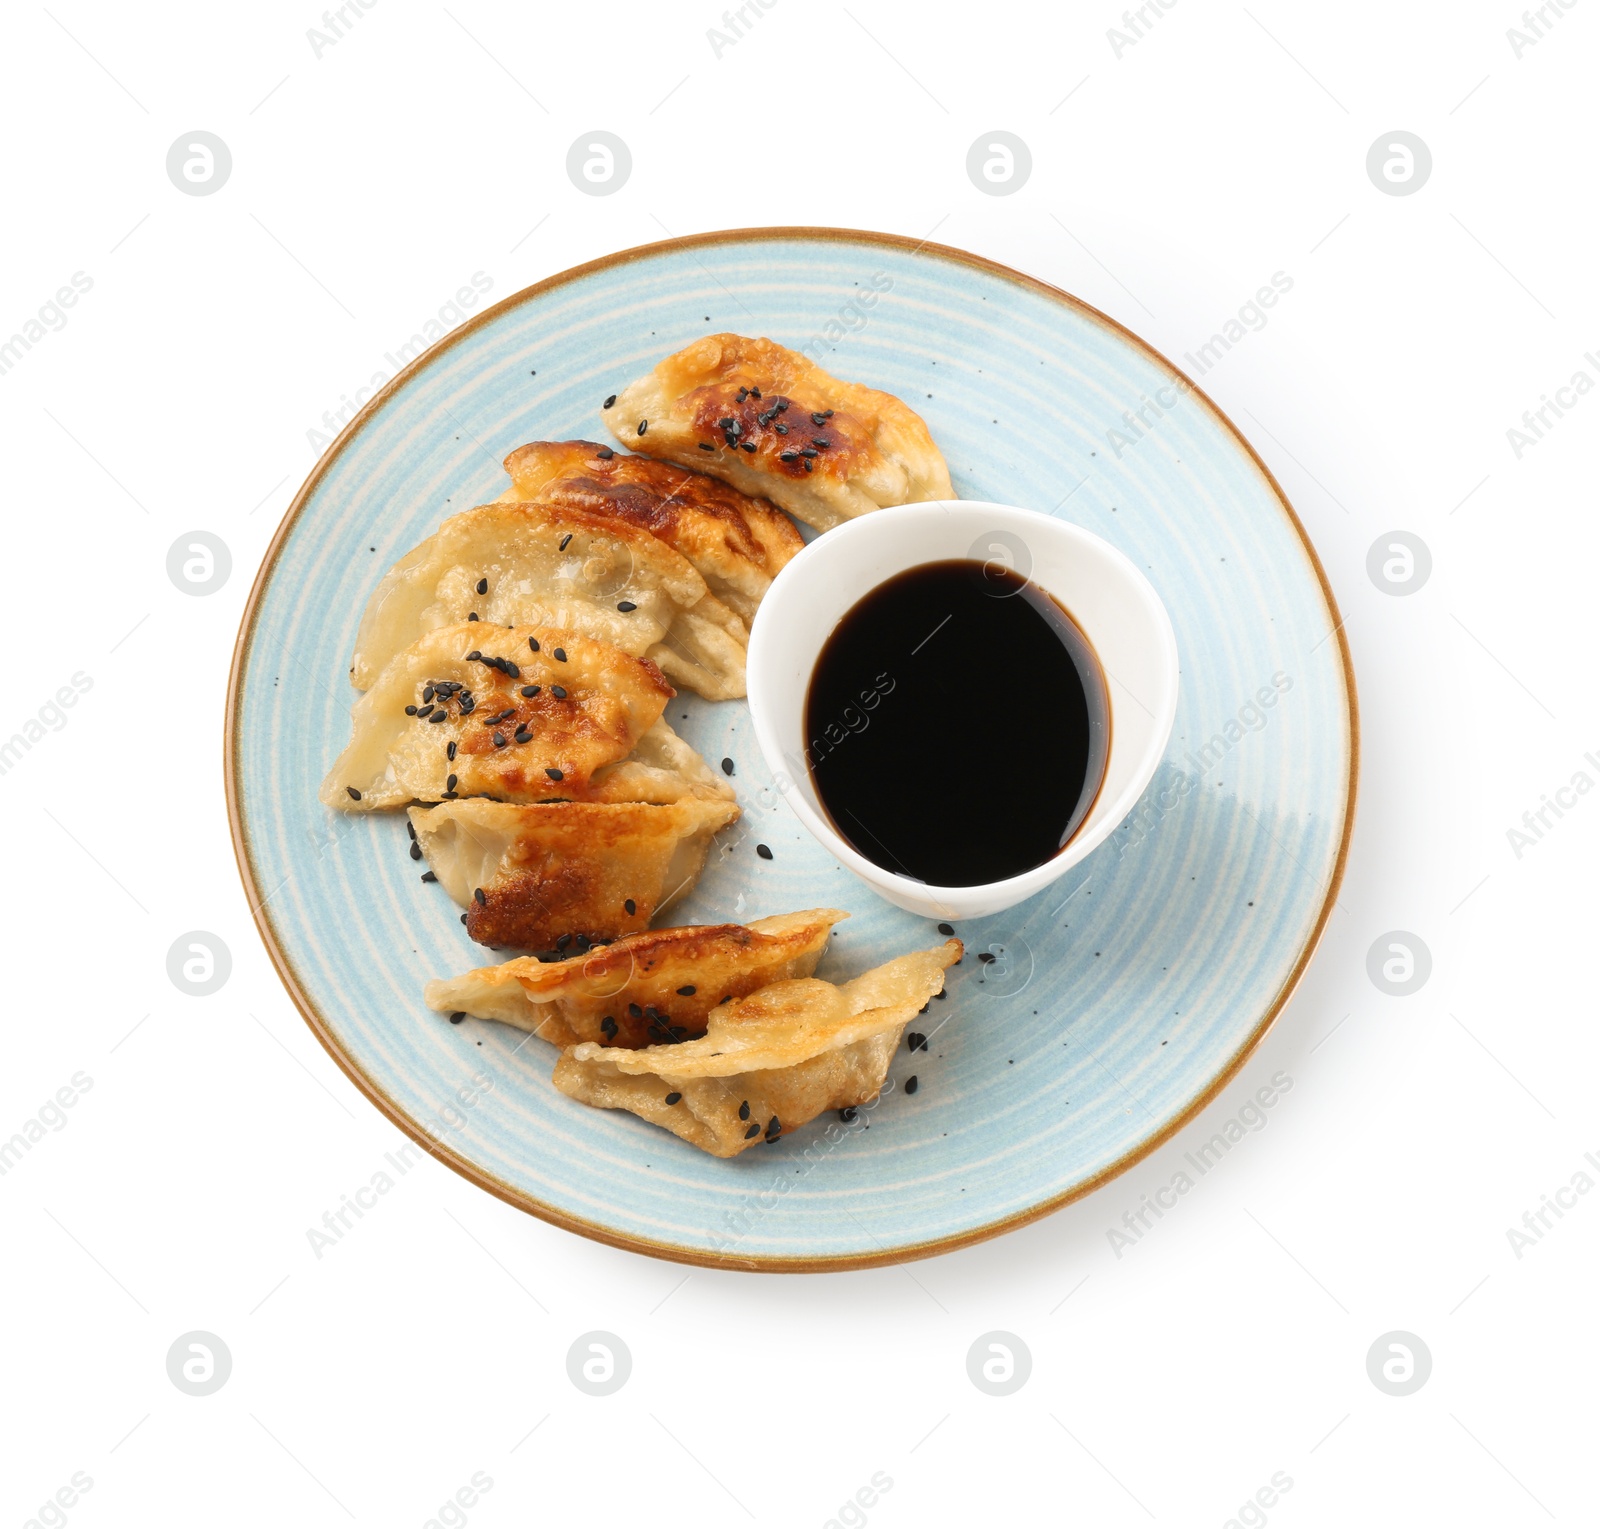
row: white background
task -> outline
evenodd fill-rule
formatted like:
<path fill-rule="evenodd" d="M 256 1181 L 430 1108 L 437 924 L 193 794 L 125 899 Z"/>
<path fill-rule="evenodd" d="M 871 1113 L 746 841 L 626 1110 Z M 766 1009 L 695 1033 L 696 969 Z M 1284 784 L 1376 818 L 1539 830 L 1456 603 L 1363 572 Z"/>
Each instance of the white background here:
<path fill-rule="evenodd" d="M 1586 1195 L 1519 1258 L 1506 1233 L 1597 1154 L 1593 864 L 1600 800 L 1589 795 L 1518 858 L 1506 833 L 1600 751 L 1593 662 L 1596 396 L 1587 395 L 1519 460 L 1505 433 L 1600 350 L 1593 277 L 1597 5 L 1548 10 L 1550 35 L 1515 55 L 1516 1 L 1174 3 L 1118 54 L 1116 5 L 968 7 L 777 0 L 717 55 L 712 6 L 378 2 L 317 57 L 312 6 L 51 4 L 6 19 L 0 339 L 81 270 L 94 286 L 0 381 L 8 735 L 80 672 L 93 687 L 0 781 L 10 865 L 0 1139 L 21 1128 L 77 1072 L 93 1084 L 0 1183 L 0 1525 L 24 1525 L 78 1471 L 93 1487 L 43 1522 L 91 1525 L 424 1525 L 478 1471 L 494 1484 L 452 1522 L 825 1525 L 877 1471 L 894 1483 L 850 1524 L 1491 1525 L 1594 1522 L 1597 1194 Z M 324 1056 L 281 990 L 253 930 L 229 846 L 220 767 L 224 682 L 240 609 L 275 524 L 316 456 L 307 434 L 477 270 L 498 298 L 584 259 L 695 229 L 788 222 L 877 228 L 969 248 L 1072 289 L 1179 358 L 1281 269 L 1294 289 L 1204 380 L 1284 483 L 1322 554 L 1347 620 L 1362 700 L 1362 787 L 1349 873 L 1319 957 L 1263 1048 L 1204 1118 L 1120 1181 L 1022 1232 L 926 1263 L 818 1278 L 694 1271 L 594 1245 L 513 1211 L 427 1160 L 321 1261 L 305 1235 L 403 1141 Z M 1294 1081 L 1269 1123 L 1120 1259 L 1107 1232 L 1277 1069 Z M 564 173 L 568 145 L 597 128 L 631 145 L 633 178 L 611 197 L 581 196 Z M 193 928 L 222 936 L 234 973 L 213 998 L 180 995 L 165 975 L 168 945 Z M 217 195 L 181 196 L 164 172 L 169 144 L 196 128 L 220 135 L 235 165 Z M 567 1347 L 591 1328 L 619 1334 L 634 1356 L 628 1385 L 595 1399 L 567 1381 Z M 1370 144 L 1395 128 L 1421 135 L 1435 167 L 1416 195 L 1381 195 L 1364 169 Z M 1411 998 L 1384 996 L 1366 976 L 1368 946 L 1398 928 L 1432 949 L 1432 979 Z M 234 1372 L 212 1397 L 186 1396 L 166 1378 L 167 1348 L 194 1328 L 225 1339 Z M 973 140 L 998 128 L 1024 138 L 1034 170 L 1013 196 L 980 195 L 964 169 Z M 1020 1392 L 994 1399 L 967 1380 L 968 1346 L 995 1328 L 1022 1338 L 1034 1367 Z M 196 528 L 223 538 L 234 568 L 221 592 L 196 599 L 167 578 L 168 546 Z M 1395 1328 L 1422 1337 L 1434 1359 L 1428 1384 L 1398 1399 L 1368 1380 L 1368 1347 Z M 1422 537 L 1434 562 L 1425 588 L 1396 598 L 1368 579 L 1367 549 L 1396 528 Z M 1278 1471 L 1294 1483 L 1269 1509 L 1238 1511 Z"/>

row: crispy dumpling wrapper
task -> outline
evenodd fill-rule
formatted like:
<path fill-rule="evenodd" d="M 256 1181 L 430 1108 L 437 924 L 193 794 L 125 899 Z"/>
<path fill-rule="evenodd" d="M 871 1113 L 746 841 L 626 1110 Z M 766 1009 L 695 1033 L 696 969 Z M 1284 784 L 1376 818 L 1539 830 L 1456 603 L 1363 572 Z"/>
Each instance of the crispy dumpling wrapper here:
<path fill-rule="evenodd" d="M 905 1026 L 943 986 L 945 969 L 961 958 L 962 944 L 953 939 L 932 950 L 899 957 L 841 986 L 810 978 L 777 982 L 710 1013 L 706 1035 L 698 1040 L 627 1050 L 587 1042 L 564 1050 L 554 1070 L 554 1084 L 570 1096 L 597 1107 L 628 1110 L 718 1157 L 731 1157 L 760 1141 L 771 1142 L 829 1110 L 863 1105 L 879 1094 Z"/>
<path fill-rule="evenodd" d="M 712 476 L 648 457 L 622 454 L 587 441 L 533 442 L 515 449 L 504 461 L 513 483 L 502 500 L 528 500 L 567 506 L 626 522 L 661 539 L 683 555 L 701 573 L 712 592 L 748 622 L 776 574 L 805 544 L 790 519 L 765 499 L 752 498 Z"/>
<path fill-rule="evenodd" d="M 658 720 L 675 691 L 652 662 L 576 634 L 552 628 L 500 627 L 477 621 L 430 632 L 394 657 L 352 711 L 352 740 L 333 766 L 318 793 L 325 806 L 362 812 L 474 794 L 510 801 L 605 798 L 609 777 L 602 772 L 627 758 Z"/>
<path fill-rule="evenodd" d="M 803 355 L 772 341 L 726 333 L 707 337 L 664 359 L 651 371 L 625 388 L 603 415 L 609 429 L 631 449 L 714 474 L 748 495 L 763 495 L 819 531 L 884 506 L 955 497 L 946 464 L 921 417 L 895 396 L 834 378 Z"/>
<path fill-rule="evenodd" d="M 709 593 L 704 579 L 686 559 L 646 530 L 569 505 L 494 503 L 455 514 L 396 563 L 369 599 L 357 637 L 350 677 L 357 688 L 368 689 L 392 658 L 427 632 L 464 623 L 474 613 L 483 623 L 558 628 L 607 642 L 636 657 L 649 657 L 673 680 L 714 700 L 743 696 L 747 628 L 743 620 Z"/>
<path fill-rule="evenodd" d="M 667 1037 L 703 1034 L 709 1014 L 728 997 L 736 1000 L 774 982 L 811 975 L 825 946 L 832 926 L 849 915 L 833 908 L 773 916 L 742 925 L 687 926 L 640 932 L 566 961 L 543 963 L 533 958 L 520 958 L 427 984 L 423 996 L 432 1009 L 498 1020 L 535 1033 L 559 1047 L 592 1040 L 620 1047 L 642 1047 Z"/>
<path fill-rule="evenodd" d="M 609 941 L 641 930 L 698 882 L 713 835 L 739 818 L 739 808 L 726 797 L 690 794 L 672 804 L 563 802 L 538 804 L 511 804 L 475 799 L 410 810 L 409 817 L 423 855 L 448 894 L 467 911 L 466 930 L 480 944 L 546 951 L 576 939 L 581 950 L 588 942 Z"/>

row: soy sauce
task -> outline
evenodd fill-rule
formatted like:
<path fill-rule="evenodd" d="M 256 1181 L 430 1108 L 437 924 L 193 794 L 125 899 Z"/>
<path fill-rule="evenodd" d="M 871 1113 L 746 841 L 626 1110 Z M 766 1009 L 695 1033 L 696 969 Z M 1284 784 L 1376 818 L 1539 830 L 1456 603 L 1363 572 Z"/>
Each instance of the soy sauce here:
<path fill-rule="evenodd" d="M 1101 786 L 1109 744 L 1110 714 L 1104 675 L 1090 643 L 1067 612 L 1047 592 L 996 563 L 961 559 L 916 566 L 878 586 L 847 612 L 824 645 L 813 670 L 805 711 L 808 767 L 819 798 L 835 829 L 866 858 L 894 872 L 937 886 L 971 886 L 1016 876 L 1051 859 L 1067 844 L 1087 815 Z"/>

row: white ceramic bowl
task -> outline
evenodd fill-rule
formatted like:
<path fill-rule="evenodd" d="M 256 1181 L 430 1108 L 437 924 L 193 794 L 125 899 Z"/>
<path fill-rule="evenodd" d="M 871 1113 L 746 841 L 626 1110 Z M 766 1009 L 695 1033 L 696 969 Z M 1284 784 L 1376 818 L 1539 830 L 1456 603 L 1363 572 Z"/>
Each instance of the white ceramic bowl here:
<path fill-rule="evenodd" d="M 1160 763 L 1173 724 L 1179 689 L 1178 655 L 1170 619 L 1148 580 L 1120 550 L 1081 528 L 1037 512 L 979 501 L 937 501 L 878 510 L 817 537 L 783 569 L 763 599 L 752 629 L 747 668 L 749 701 L 758 743 L 776 785 L 805 826 L 835 857 L 882 897 L 909 911 L 940 919 L 976 918 L 1001 911 L 1031 897 L 1099 847 L 1135 805 Z M 807 692 L 817 655 L 840 620 L 870 591 L 900 572 L 929 562 L 969 557 L 1002 564 L 1056 598 L 1088 637 L 1106 674 L 1111 716 L 1111 738 L 1104 779 L 1093 808 L 1063 850 L 1031 871 L 998 882 L 962 887 L 938 887 L 892 872 L 861 855 L 830 824 L 805 763 L 804 715 Z M 1005 811 L 1003 788 L 985 811 Z"/>

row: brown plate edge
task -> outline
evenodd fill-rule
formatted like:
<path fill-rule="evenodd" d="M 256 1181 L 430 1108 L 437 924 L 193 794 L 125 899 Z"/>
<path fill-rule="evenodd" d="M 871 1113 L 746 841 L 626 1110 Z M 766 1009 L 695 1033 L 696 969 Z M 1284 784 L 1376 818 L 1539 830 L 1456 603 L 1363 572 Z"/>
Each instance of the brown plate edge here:
<path fill-rule="evenodd" d="M 425 1151 L 475 1185 L 545 1222 L 615 1248 L 699 1267 L 774 1273 L 831 1272 L 876 1267 L 934 1256 L 985 1241 L 1040 1219 L 1084 1197 L 1140 1163 L 1200 1114 L 1231 1082 L 1268 1033 L 1297 988 L 1324 933 L 1346 871 L 1353 830 L 1359 773 L 1360 735 L 1356 683 L 1344 622 L 1320 558 L 1282 487 L 1250 442 L 1209 395 L 1157 350 L 1118 321 L 1062 289 L 986 258 L 949 246 L 874 231 L 797 226 L 712 231 L 641 245 L 584 263 L 517 291 L 463 323 L 389 380 L 358 412 L 319 459 L 287 510 L 262 561 L 244 609 L 230 667 L 224 725 L 224 781 L 231 839 L 252 916 L 283 986 L 314 1035 L 345 1074 L 376 1107 Z M 1345 682 L 1349 762 L 1344 824 L 1324 903 L 1289 975 L 1251 1034 L 1205 1089 L 1159 1131 L 1085 1182 L 1024 1210 L 960 1233 L 871 1254 L 824 1257 L 734 1257 L 621 1234 L 537 1200 L 435 1140 L 395 1103 L 344 1049 L 307 996 L 276 937 L 255 872 L 240 806 L 237 737 L 240 691 L 260 603 L 279 554 L 309 496 L 350 441 L 399 388 L 468 333 L 528 299 L 601 270 L 676 249 L 777 239 L 872 244 L 931 255 L 993 274 L 1066 305 L 1115 332 L 1177 378 L 1183 379 L 1250 459 L 1271 488 L 1306 553 L 1333 622 Z"/>

